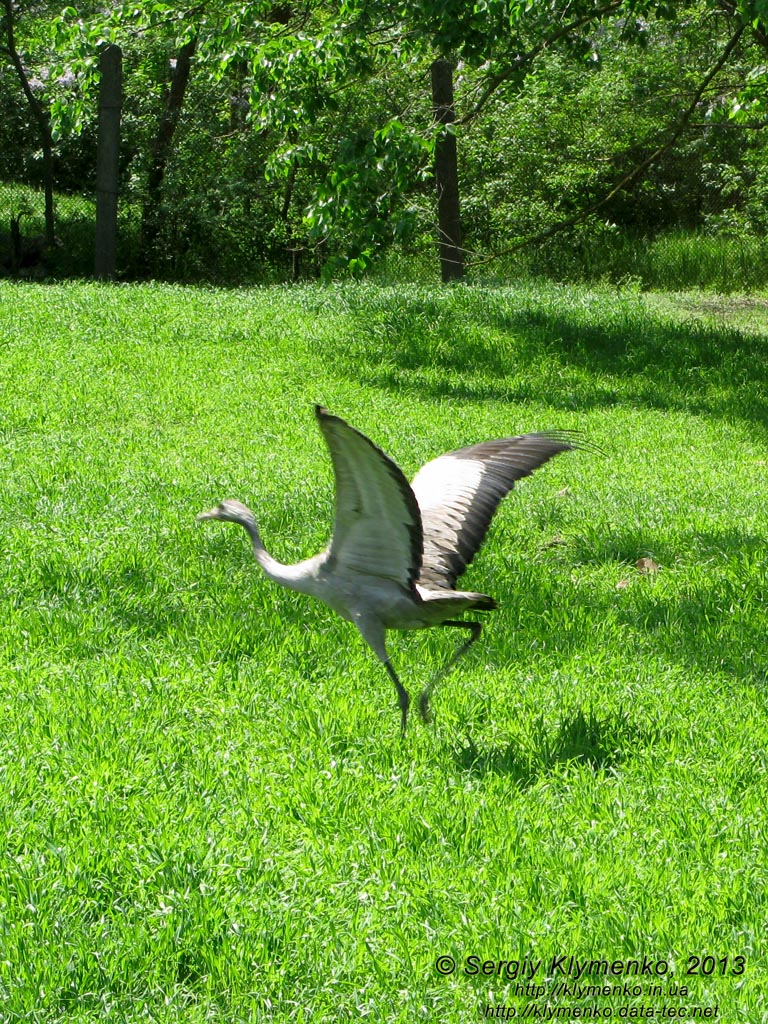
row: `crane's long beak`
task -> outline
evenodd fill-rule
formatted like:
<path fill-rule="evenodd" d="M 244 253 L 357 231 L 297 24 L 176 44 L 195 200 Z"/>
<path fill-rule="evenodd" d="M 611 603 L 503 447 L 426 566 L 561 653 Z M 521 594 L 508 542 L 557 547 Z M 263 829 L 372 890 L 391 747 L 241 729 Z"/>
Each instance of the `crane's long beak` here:
<path fill-rule="evenodd" d="M 215 507 L 200 513 L 196 516 L 196 521 L 201 521 L 218 518 L 218 507 Z"/>

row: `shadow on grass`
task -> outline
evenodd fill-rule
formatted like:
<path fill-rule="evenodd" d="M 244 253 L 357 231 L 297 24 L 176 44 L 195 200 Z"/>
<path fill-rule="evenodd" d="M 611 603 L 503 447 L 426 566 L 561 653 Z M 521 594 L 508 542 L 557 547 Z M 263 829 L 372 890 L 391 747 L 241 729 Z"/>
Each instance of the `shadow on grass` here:
<path fill-rule="evenodd" d="M 639 653 L 693 672 L 699 677 L 729 677 L 748 686 L 768 681 L 768 651 L 764 642 L 768 623 L 768 577 L 764 566 L 765 536 L 737 529 L 713 531 L 690 531 L 657 537 L 648 530 L 618 528 L 609 534 L 581 536 L 567 549 L 574 565 L 603 567 L 613 565 L 616 571 L 590 606 L 591 621 L 614 621 L 619 635 L 635 637 Z M 636 569 L 636 559 L 650 552 L 659 564 L 659 572 L 646 575 Z M 564 600 L 576 601 L 576 594 L 567 593 Z M 573 643 L 585 637 L 576 635 Z"/>
<path fill-rule="evenodd" d="M 533 785 L 540 777 L 558 766 L 576 763 L 586 765 L 595 771 L 616 766 L 626 757 L 628 751 L 654 743 L 658 738 L 655 732 L 644 732 L 633 724 L 628 714 L 623 711 L 601 717 L 591 709 L 585 713 L 580 709 L 563 718 L 554 730 L 548 728 L 543 718 L 533 721 L 527 742 L 511 741 L 504 746 L 481 750 L 469 736 L 465 746 L 453 753 L 460 769 L 478 776 L 492 774 L 510 776 L 523 788 Z"/>
<path fill-rule="evenodd" d="M 531 551 L 529 558 L 535 564 L 595 567 L 615 565 L 618 578 L 638 579 L 637 560 L 650 555 L 660 566 L 663 574 L 673 569 L 679 574 L 693 572 L 707 568 L 714 579 L 727 565 L 736 566 L 746 561 L 759 561 L 766 546 L 765 536 L 734 529 L 671 532 L 666 529 L 650 528 L 642 522 L 630 523 L 619 522 L 607 529 L 601 524 L 582 523 L 577 533 Z"/>
<path fill-rule="evenodd" d="M 36 569 L 40 607 L 52 609 L 51 621 L 55 629 L 75 641 L 84 657 L 114 646 L 127 636 L 147 641 L 163 637 L 182 620 L 185 613 L 184 604 L 169 586 L 167 578 L 159 568 L 135 553 L 131 554 L 106 566 L 97 563 L 85 565 L 72 563 L 63 557 L 53 556 L 42 561 Z"/>
<path fill-rule="evenodd" d="M 351 376 L 379 388 L 401 392 L 410 389 L 430 398 L 540 402 L 562 409 L 585 410 L 628 404 L 634 407 L 736 417 L 764 426 L 768 418 L 768 357 L 768 340 L 764 335 L 704 322 L 680 322 L 617 294 L 614 308 L 609 294 L 600 295 L 589 309 L 553 295 L 540 297 L 523 296 L 518 307 L 509 293 L 466 293 L 464 298 L 415 298 L 408 302 L 396 294 L 381 293 L 375 322 L 371 323 L 371 302 L 351 310 L 357 343 L 339 342 L 338 360 Z"/>

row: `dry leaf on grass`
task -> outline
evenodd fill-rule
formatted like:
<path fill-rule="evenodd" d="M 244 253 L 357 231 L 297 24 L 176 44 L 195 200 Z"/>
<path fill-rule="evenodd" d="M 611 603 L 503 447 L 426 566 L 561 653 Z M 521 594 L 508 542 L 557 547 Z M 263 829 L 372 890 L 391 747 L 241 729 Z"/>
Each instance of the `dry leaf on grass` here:
<path fill-rule="evenodd" d="M 649 557 L 641 557 L 635 564 L 639 572 L 645 574 L 651 574 L 659 571 L 660 565 L 651 558 Z"/>

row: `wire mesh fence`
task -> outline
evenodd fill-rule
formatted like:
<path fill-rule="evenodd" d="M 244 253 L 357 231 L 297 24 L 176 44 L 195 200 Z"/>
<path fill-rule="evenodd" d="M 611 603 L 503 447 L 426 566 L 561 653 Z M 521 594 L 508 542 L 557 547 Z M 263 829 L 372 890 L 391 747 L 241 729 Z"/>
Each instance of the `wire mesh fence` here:
<path fill-rule="evenodd" d="M 164 70 L 149 78 L 139 59 L 129 53 L 124 59 L 123 123 L 118 185 L 117 276 L 123 278 L 153 277 L 174 280 L 206 280 L 224 283 L 292 276 L 297 272 L 297 243 L 287 215 L 281 215 L 285 197 L 264 179 L 265 147 L 243 113 L 243 100 L 222 89 L 190 89 L 166 150 L 157 154 L 174 59 L 166 55 Z M 55 221 L 55 239 L 45 240 L 45 170 L 34 120 L 21 95 L 18 81 L 7 67 L 0 74 L 0 273 L 23 277 L 93 275 L 96 199 L 97 112 L 92 112 L 78 138 L 59 142 L 55 148 L 51 178 Z"/>

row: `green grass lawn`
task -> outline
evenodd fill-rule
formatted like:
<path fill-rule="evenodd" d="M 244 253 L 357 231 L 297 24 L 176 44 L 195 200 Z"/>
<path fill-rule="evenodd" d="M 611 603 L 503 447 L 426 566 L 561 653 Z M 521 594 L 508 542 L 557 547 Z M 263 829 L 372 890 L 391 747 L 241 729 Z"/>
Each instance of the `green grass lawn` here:
<path fill-rule="evenodd" d="M 768 308 L 763 302 L 535 285 L 504 289 L 343 286 L 225 292 L 164 287 L 36 286 L 0 284 L 0 1021 L 481 1021 L 501 1007 L 569 1019 L 669 1018 L 768 1021 L 768 796 L 766 470 L 768 459 Z M 577 428 L 606 453 L 568 452 L 522 483 L 505 503 L 463 585 L 495 595 L 499 603 L 480 641 L 433 695 L 434 726 L 414 721 L 402 740 L 394 687 L 353 628 L 310 599 L 281 590 L 258 573 L 243 530 L 194 518 L 222 497 L 238 497 L 256 509 L 266 545 L 285 562 L 308 556 L 325 545 L 332 517 L 332 470 L 311 410 L 317 400 L 362 429 L 411 475 L 430 456 L 480 440 L 539 429 Z M 393 662 L 413 694 L 451 654 L 454 630 L 392 637 Z M 542 961 L 534 978 L 545 994 L 524 994 L 506 961 Z M 619 962 L 618 975 L 589 969 L 577 982 L 564 973 L 570 958 Z M 634 975 L 630 959 L 659 965 L 660 976 Z M 457 971 L 443 977 L 434 964 L 441 955 L 455 958 Z M 495 974 L 467 973 L 486 960 Z"/>

